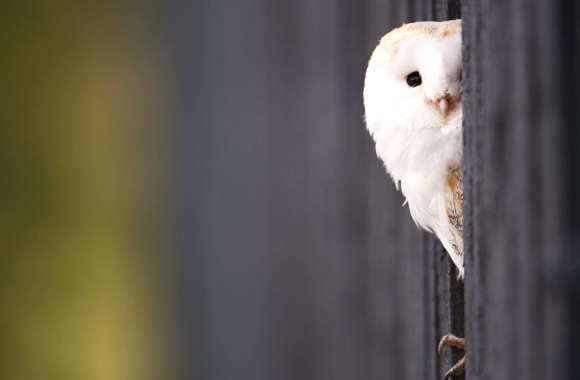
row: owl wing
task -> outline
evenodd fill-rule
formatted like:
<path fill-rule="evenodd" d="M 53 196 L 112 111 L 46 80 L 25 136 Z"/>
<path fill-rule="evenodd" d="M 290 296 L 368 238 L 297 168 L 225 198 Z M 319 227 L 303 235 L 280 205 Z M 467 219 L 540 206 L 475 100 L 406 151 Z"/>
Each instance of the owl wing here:
<path fill-rule="evenodd" d="M 439 238 L 455 264 L 458 268 L 461 276 L 463 276 L 463 172 L 461 167 L 457 167 L 450 171 L 447 182 L 445 194 L 445 208 L 447 220 L 446 227 L 444 233 L 437 234 Z"/>

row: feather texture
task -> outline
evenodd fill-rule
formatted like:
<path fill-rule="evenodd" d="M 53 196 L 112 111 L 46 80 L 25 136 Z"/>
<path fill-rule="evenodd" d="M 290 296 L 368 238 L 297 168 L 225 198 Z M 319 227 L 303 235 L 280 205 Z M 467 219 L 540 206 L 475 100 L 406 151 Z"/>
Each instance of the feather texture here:
<path fill-rule="evenodd" d="M 366 74 L 364 94 L 366 125 L 375 142 L 376 151 L 397 186 L 405 196 L 412 218 L 419 227 L 436 234 L 463 277 L 463 189 L 461 164 L 462 156 L 461 58 L 461 21 L 455 20 L 446 22 L 422 22 L 405 25 L 387 34 L 372 54 Z M 405 79 L 412 72 L 418 72 L 422 80 L 419 86 L 410 86 Z"/>

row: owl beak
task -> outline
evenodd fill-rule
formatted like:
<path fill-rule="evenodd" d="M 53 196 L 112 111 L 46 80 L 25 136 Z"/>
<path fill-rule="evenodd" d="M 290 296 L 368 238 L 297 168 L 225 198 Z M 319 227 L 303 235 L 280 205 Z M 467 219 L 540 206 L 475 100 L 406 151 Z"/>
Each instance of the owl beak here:
<path fill-rule="evenodd" d="M 441 114 L 446 118 L 448 114 L 450 109 L 450 104 L 448 96 L 444 96 L 446 97 L 439 98 L 436 102 L 436 104 Z"/>

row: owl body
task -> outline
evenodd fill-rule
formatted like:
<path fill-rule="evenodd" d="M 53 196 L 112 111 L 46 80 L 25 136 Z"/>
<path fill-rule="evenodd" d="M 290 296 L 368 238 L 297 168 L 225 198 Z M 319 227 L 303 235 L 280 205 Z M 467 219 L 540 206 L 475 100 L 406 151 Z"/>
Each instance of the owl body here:
<path fill-rule="evenodd" d="M 364 94 L 366 125 L 375 142 L 377 155 L 381 158 L 387 171 L 404 195 L 412 217 L 418 226 L 437 235 L 463 276 L 463 250 L 462 169 L 461 44 L 461 20 L 445 22 L 423 22 L 407 24 L 387 34 L 372 54 L 366 74 Z"/>

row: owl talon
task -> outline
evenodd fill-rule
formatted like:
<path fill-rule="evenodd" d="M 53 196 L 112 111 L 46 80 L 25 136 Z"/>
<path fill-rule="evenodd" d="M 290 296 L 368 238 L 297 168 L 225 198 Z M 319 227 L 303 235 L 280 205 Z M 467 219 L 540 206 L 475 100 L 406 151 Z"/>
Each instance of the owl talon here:
<path fill-rule="evenodd" d="M 446 380 L 451 377 L 454 376 L 461 376 L 464 374 L 465 370 L 465 357 L 462 357 L 453 367 L 446 372 L 443 379 Z"/>
<path fill-rule="evenodd" d="M 443 336 L 440 342 L 437 350 L 439 355 L 443 358 L 445 351 L 445 347 L 454 347 L 463 350 L 465 349 L 465 339 L 456 336 L 451 334 Z M 460 376 L 464 374 L 465 368 L 465 357 L 463 357 L 444 374 L 444 380 L 446 380 L 452 376 Z"/>
<path fill-rule="evenodd" d="M 443 336 L 439 343 L 437 351 L 440 356 L 444 356 L 444 349 L 447 347 L 454 347 L 459 349 L 464 350 L 465 346 L 465 339 L 463 338 L 458 337 L 452 334 L 448 334 L 444 336 Z"/>

